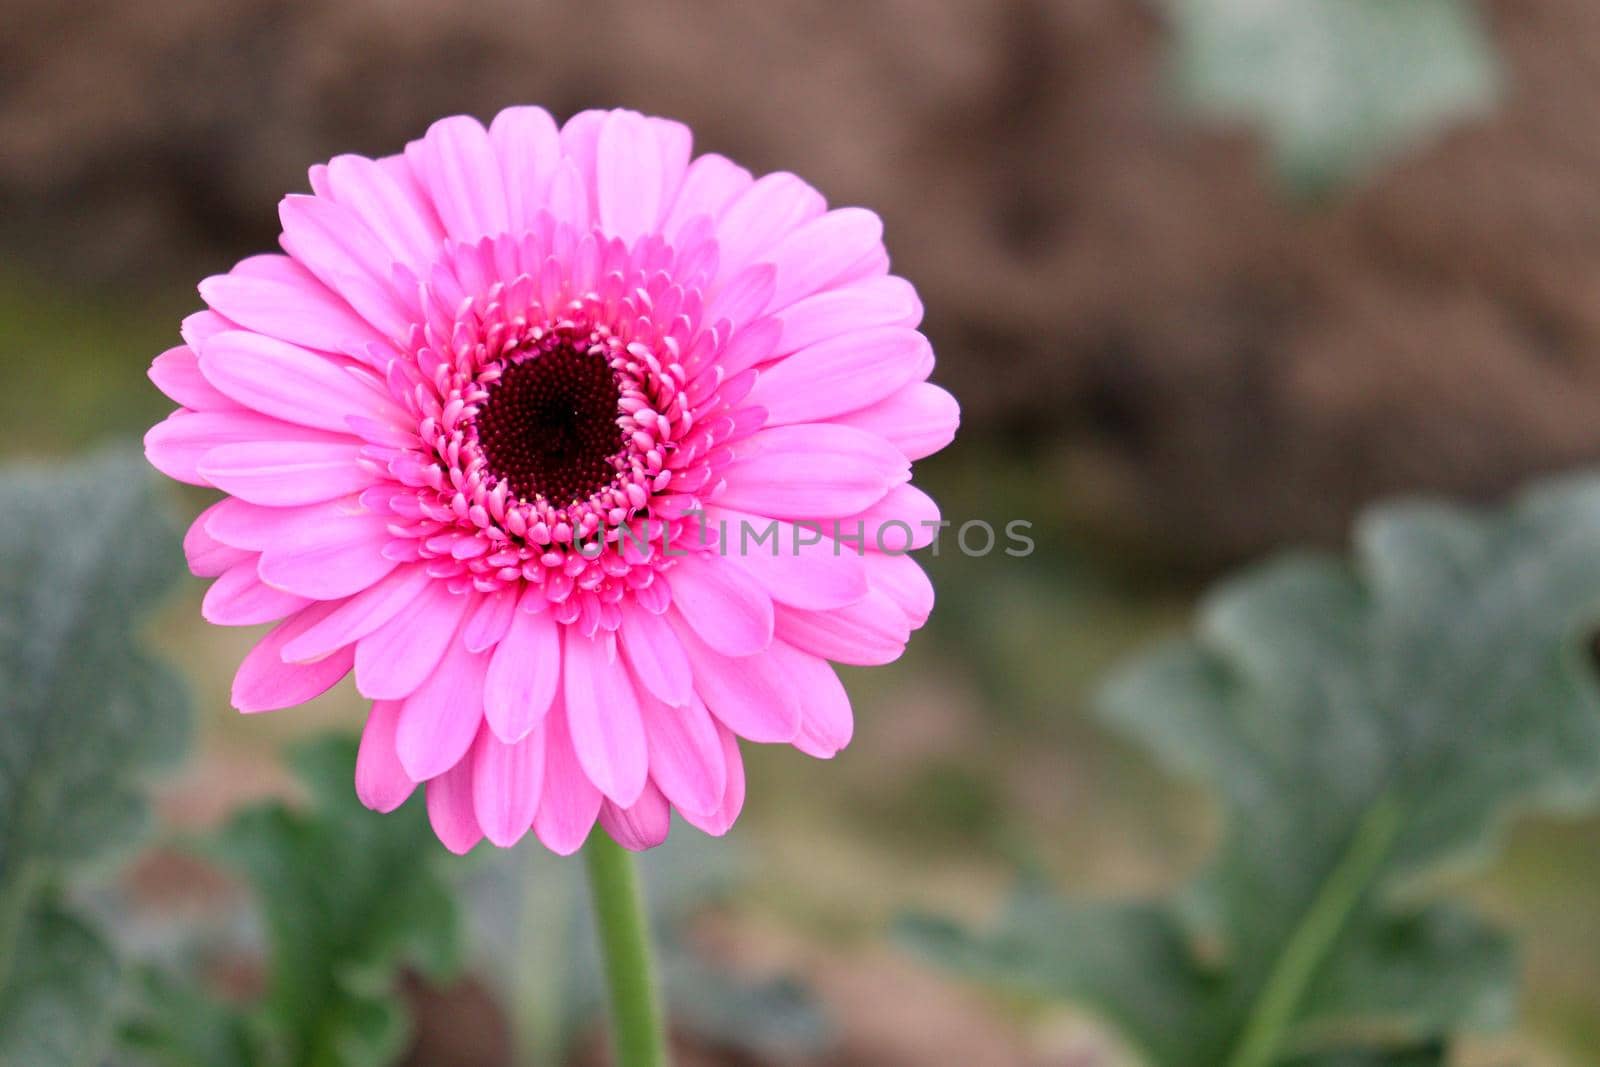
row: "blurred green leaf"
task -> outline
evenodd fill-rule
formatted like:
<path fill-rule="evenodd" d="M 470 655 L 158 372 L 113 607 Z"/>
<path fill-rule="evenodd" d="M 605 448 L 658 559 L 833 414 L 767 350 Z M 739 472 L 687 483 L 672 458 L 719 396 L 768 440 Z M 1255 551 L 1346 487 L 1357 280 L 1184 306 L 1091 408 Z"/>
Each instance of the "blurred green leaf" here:
<path fill-rule="evenodd" d="M 261 1037 L 236 1005 L 216 998 L 188 983 L 156 969 L 147 969 L 138 976 L 128 1020 L 121 1026 L 118 1043 L 125 1050 L 138 1056 L 141 1062 L 162 1067 L 254 1067 L 265 1062 Z"/>
<path fill-rule="evenodd" d="M 0 1064 L 36 1067 L 91 1061 L 98 1051 L 117 978 L 115 956 L 98 935 L 53 902 L 68 867 L 126 847 L 141 835 L 149 819 L 140 781 L 154 769 L 175 759 L 185 748 L 189 726 L 188 698 L 174 674 L 138 650 L 134 629 L 139 617 L 170 584 L 182 567 L 177 538 L 152 494 L 147 468 L 137 456 L 115 452 L 75 465 L 10 467 L 0 478 Z"/>
<path fill-rule="evenodd" d="M 912 920 L 904 931 L 925 952 L 973 975 L 1092 1004 L 1160 1065 L 1419 1062 L 1416 1052 L 1463 1028 L 1501 1026 L 1511 1016 L 1514 970 L 1505 936 L 1464 911 L 1426 899 L 1440 877 L 1485 857 L 1507 812 L 1592 799 L 1600 779 L 1600 717 L 1588 634 L 1600 619 L 1600 481 L 1575 479 L 1535 490 L 1503 517 L 1479 517 L 1436 505 L 1407 504 L 1374 511 L 1359 525 L 1354 561 L 1297 556 L 1252 571 L 1206 599 L 1195 636 L 1161 647 L 1113 679 L 1102 699 L 1109 721 L 1218 793 L 1228 820 L 1220 854 L 1173 900 L 1077 903 L 1028 887 L 993 929 L 976 933 L 936 920 Z"/>
<path fill-rule="evenodd" d="M 1371 1048 L 1352 1048 L 1326 1053 L 1313 1052 L 1287 1061 L 1285 1067 L 1441 1067 L 1448 1062 L 1447 1048 L 1441 1042 L 1424 1042 L 1415 1046 L 1389 1049 Z"/>
<path fill-rule="evenodd" d="M 1204 115 L 1256 124 L 1268 139 L 1277 170 L 1295 192 L 1316 193 L 1362 174 L 1456 120 L 1485 112 L 1497 98 L 1498 76 L 1493 50 L 1470 0 L 1168 0 L 1174 23 L 1177 82 L 1184 104 Z"/>
<path fill-rule="evenodd" d="M 330 737 L 299 748 L 291 758 L 312 799 L 305 811 L 274 803 L 239 814 L 222 832 L 214 853 L 250 883 L 263 914 L 270 944 L 270 980 L 263 1028 L 278 1046 L 272 1062 L 305 1067 L 377 1067 L 398 1058 L 408 1034 L 408 1022 L 396 1001 L 394 984 L 398 968 L 407 963 L 439 981 L 454 975 L 460 964 L 460 925 L 453 895 L 443 873 L 449 856 L 437 847 L 419 795 L 393 815 L 380 815 L 362 807 L 351 786 L 356 750 L 354 740 Z"/>
<path fill-rule="evenodd" d="M 118 987 L 119 969 L 115 954 L 101 936 L 73 915 L 48 905 L 37 906 L 27 915 L 16 935 L 14 959 L 7 982 L 0 989 L 0 1064 L 20 1067 L 92 1063 L 105 1044 L 110 1024 L 108 1008 Z"/>
<path fill-rule="evenodd" d="M 169 671 L 139 651 L 133 631 L 138 619 L 182 571 L 177 538 L 151 495 L 147 467 L 136 457 L 117 453 L 76 466 L 13 467 L 0 477 L 0 718 L 0 884 L 29 863 L 49 865 L 87 858 L 128 843 L 148 813 L 138 787 L 140 777 L 182 753 L 190 714 L 182 686 Z"/>
<path fill-rule="evenodd" d="M 290 757 L 308 793 L 309 805 L 268 804 L 237 814 L 205 850 L 249 882 L 264 919 L 270 958 L 265 1002 L 247 1006 L 218 1000 L 188 980 L 153 970 L 144 976 L 139 998 L 122 1030 L 122 1046 L 161 1067 L 382 1067 L 400 1058 L 409 1036 L 409 1022 L 395 988 L 399 970 L 406 965 L 437 981 L 451 978 L 461 965 L 461 922 L 445 869 L 451 858 L 436 845 L 420 794 L 392 815 L 380 815 L 362 807 L 351 786 L 357 743 L 348 737 L 327 737 L 302 745 Z"/>

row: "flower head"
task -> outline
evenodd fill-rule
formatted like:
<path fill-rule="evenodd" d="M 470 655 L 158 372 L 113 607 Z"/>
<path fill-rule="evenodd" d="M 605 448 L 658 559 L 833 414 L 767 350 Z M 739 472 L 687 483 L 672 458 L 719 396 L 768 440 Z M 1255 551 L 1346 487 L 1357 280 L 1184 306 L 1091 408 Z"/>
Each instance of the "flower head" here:
<path fill-rule="evenodd" d="M 184 321 L 184 343 L 155 359 L 150 377 L 181 408 L 146 435 L 147 456 L 166 475 L 227 494 L 195 520 L 185 544 L 194 573 L 213 578 L 203 614 L 220 625 L 278 624 L 243 660 L 232 694 L 241 712 L 283 708 L 315 697 L 353 670 L 357 689 L 373 702 L 355 771 L 358 794 L 372 808 L 392 811 L 421 783 L 440 840 L 460 852 L 484 838 L 508 846 L 530 830 L 556 852 L 576 850 L 598 820 L 621 844 L 642 849 L 665 839 L 672 809 L 708 833 L 724 833 L 740 812 L 745 786 L 738 740 L 788 743 L 813 756 L 831 757 L 851 738 L 852 710 L 829 661 L 870 665 L 894 660 L 932 607 L 932 587 L 904 549 L 925 544 L 938 511 L 909 481 L 909 463 L 948 444 L 959 417 L 952 397 L 926 380 L 933 365 L 912 286 L 889 273 L 878 217 L 862 209 L 829 210 L 820 194 L 791 173 L 758 178 L 717 154 L 692 159 L 686 127 L 626 111 L 586 111 L 559 127 L 542 108 L 512 108 L 485 127 L 465 116 L 441 120 L 402 154 L 374 160 L 347 154 L 311 170 L 312 195 L 289 195 L 281 205 L 283 255 L 257 255 L 199 286 L 208 308 Z"/>

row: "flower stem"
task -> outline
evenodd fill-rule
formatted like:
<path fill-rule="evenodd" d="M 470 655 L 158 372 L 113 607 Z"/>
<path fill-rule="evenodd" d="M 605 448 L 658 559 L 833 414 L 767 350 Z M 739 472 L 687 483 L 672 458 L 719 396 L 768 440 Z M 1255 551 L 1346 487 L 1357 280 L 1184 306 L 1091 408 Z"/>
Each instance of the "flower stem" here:
<path fill-rule="evenodd" d="M 542 877 L 537 850 L 528 848 L 522 858 L 524 888 L 516 924 L 516 939 L 510 973 L 515 1005 L 511 1021 L 517 1067 L 528 1067 L 557 1062 L 569 1034 L 562 1030 L 564 985 L 548 961 L 568 958 L 571 950 L 567 925 L 548 922 L 548 914 L 563 914 L 565 901 L 558 898 L 571 890 L 566 880 Z"/>
<path fill-rule="evenodd" d="M 26 860 L 4 882 L 0 882 L 0 987 L 4 986 L 9 979 L 24 926 L 27 920 L 34 889 L 36 865 Z"/>
<path fill-rule="evenodd" d="M 610 998 L 613 1041 L 617 1067 L 664 1067 L 667 1063 L 664 1023 L 656 992 L 644 904 L 631 856 L 606 833 L 596 830 L 584 847 Z"/>

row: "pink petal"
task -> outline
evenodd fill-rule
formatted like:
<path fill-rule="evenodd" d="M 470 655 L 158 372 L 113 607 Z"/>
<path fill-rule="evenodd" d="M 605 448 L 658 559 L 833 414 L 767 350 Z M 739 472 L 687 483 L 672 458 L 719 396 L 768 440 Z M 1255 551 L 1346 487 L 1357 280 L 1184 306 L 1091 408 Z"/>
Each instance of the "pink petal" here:
<path fill-rule="evenodd" d="M 256 441 L 218 446 L 207 452 L 198 465 L 198 472 L 217 488 L 252 503 L 273 506 L 289 506 L 316 503 L 358 492 L 375 482 L 375 475 L 360 462 L 362 445 L 352 440 L 334 441 Z"/>
<path fill-rule="evenodd" d="M 901 609 L 912 628 L 921 628 L 931 613 L 935 596 L 932 584 L 919 564 L 909 555 L 870 554 L 863 560 L 867 567 L 872 588 L 883 593 Z"/>
<path fill-rule="evenodd" d="M 848 695 L 828 661 L 785 647 L 785 654 L 792 657 L 791 668 L 803 677 L 807 696 L 803 703 L 801 731 L 793 743 L 797 749 L 816 758 L 831 758 L 848 745 L 853 733 L 853 715 Z"/>
<path fill-rule="evenodd" d="M 148 371 L 148 377 L 168 397 L 186 408 L 197 411 L 218 410 L 238 410 L 238 405 L 213 387 L 200 372 L 198 358 L 192 349 L 185 345 L 172 348 L 156 357 Z"/>
<path fill-rule="evenodd" d="M 572 743 L 586 774 L 604 796 L 625 806 L 634 803 L 644 786 L 648 772 L 648 753 L 637 693 L 617 655 L 611 635 L 588 637 L 567 626 L 563 643 L 562 685 Z"/>
<path fill-rule="evenodd" d="M 473 748 L 473 794 L 476 816 L 485 836 L 498 847 L 511 847 L 531 828 L 541 796 L 546 758 L 543 730 L 535 730 L 519 742 L 507 745 L 487 729 L 481 729 Z"/>
<path fill-rule="evenodd" d="M 587 109 L 571 116 L 561 128 L 560 137 L 563 155 L 572 163 L 583 180 L 586 190 L 593 192 L 595 185 L 600 132 L 611 112 L 604 109 Z"/>
<path fill-rule="evenodd" d="M 361 736 L 355 771 L 355 786 L 358 797 L 365 806 L 379 812 L 388 813 L 398 809 L 411 796 L 416 784 L 405 772 L 399 761 L 395 746 L 395 735 L 402 704 L 395 701 L 378 701 L 373 704 Z"/>
<path fill-rule="evenodd" d="M 672 601 L 683 618 L 712 649 L 728 656 L 746 656 L 764 649 L 772 639 L 773 611 L 771 599 L 757 581 L 744 571 L 713 554 L 699 554 L 679 559 L 671 570 L 663 574 L 672 593 Z"/>
<path fill-rule="evenodd" d="M 768 361 L 775 355 L 782 328 L 774 319 L 763 318 L 747 324 L 736 331 L 716 362 L 714 370 L 720 372 L 725 380 Z M 721 395 L 727 398 L 727 389 L 723 388 Z"/>
<path fill-rule="evenodd" d="M 389 538 L 386 516 L 356 511 L 319 512 L 310 508 L 298 509 L 299 517 L 285 525 L 277 537 L 264 547 L 258 569 L 264 581 L 293 593 L 319 600 L 338 600 L 363 591 L 393 571 L 398 563 L 382 556 L 382 547 Z"/>
<path fill-rule="evenodd" d="M 206 529 L 207 522 L 214 511 L 226 501 L 222 501 L 209 507 L 200 513 L 187 530 L 183 543 L 184 552 L 191 572 L 198 577 L 217 577 L 234 565 L 247 560 L 255 561 L 258 553 L 233 547 L 218 540 Z"/>
<path fill-rule="evenodd" d="M 509 588 L 503 588 L 495 592 L 482 596 L 472 611 L 464 632 L 464 641 L 469 650 L 476 652 L 486 651 L 494 647 L 507 633 L 513 620 L 518 598 L 517 592 Z"/>
<path fill-rule="evenodd" d="M 778 267 L 778 282 L 771 307 L 783 308 L 828 286 L 869 253 L 882 248 L 882 222 L 876 214 L 866 209 L 852 207 L 831 211 L 797 228 L 781 240 L 766 256 Z"/>
<path fill-rule="evenodd" d="M 662 226 L 662 231 L 670 239 L 676 239 L 687 225 L 702 215 L 715 220 L 754 183 L 750 172 L 722 156 L 714 153 L 700 156 L 688 166 L 683 182 Z"/>
<path fill-rule="evenodd" d="M 285 256 L 264 257 L 282 262 L 271 278 L 238 272 L 210 277 L 199 283 L 200 295 L 213 309 L 248 330 L 289 343 L 329 352 L 359 351 L 364 345 L 382 340 L 382 335 L 302 266 Z"/>
<path fill-rule="evenodd" d="M 386 338 L 397 339 L 405 336 L 411 321 L 404 301 L 391 285 L 392 255 L 356 213 L 326 198 L 291 194 L 281 202 L 279 212 L 284 232 L 281 242 L 285 250 Z"/>
<path fill-rule="evenodd" d="M 516 611 L 510 625 L 510 629 L 494 650 L 486 679 L 485 704 L 489 727 L 502 742 L 513 743 L 522 739 L 542 721 L 552 705 L 561 674 L 561 654 L 558 627 L 549 614 Z"/>
<path fill-rule="evenodd" d="M 832 284 L 843 287 L 876 277 L 886 276 L 890 266 L 890 260 L 886 249 L 881 244 L 871 250 L 844 271 Z"/>
<path fill-rule="evenodd" d="M 430 823 L 442 843 L 452 852 L 458 855 L 465 855 L 483 839 L 483 833 L 475 815 L 473 769 L 471 761 L 463 760 L 427 783 L 426 800 Z"/>
<path fill-rule="evenodd" d="M 560 161 L 552 178 L 546 207 L 557 222 L 566 224 L 579 231 L 586 229 L 590 223 L 589 193 L 582 176 L 571 159 L 564 159 Z"/>
<path fill-rule="evenodd" d="M 826 524 L 814 529 L 719 508 L 707 508 L 705 520 L 723 532 L 722 558 L 744 570 L 777 602 L 814 610 L 826 610 L 850 604 L 868 595 L 867 575 L 857 547 L 843 544 L 826 535 L 834 530 Z"/>
<path fill-rule="evenodd" d="M 843 335 L 885 326 L 913 328 L 921 321 L 923 308 L 914 288 L 902 278 L 886 275 L 868 279 L 846 287 L 829 289 L 799 301 L 774 314 L 782 326 L 781 351 L 789 352 Z"/>
<path fill-rule="evenodd" d="M 617 633 L 617 641 L 632 672 L 646 691 L 668 704 L 682 705 L 693 697 L 693 679 L 689 664 L 675 633 L 662 617 L 645 609 L 635 599 L 627 598 L 620 603 L 621 623 Z"/>
<path fill-rule="evenodd" d="M 254 558 L 248 558 L 223 573 L 208 589 L 202 602 L 202 616 L 213 624 L 231 626 L 255 625 L 281 619 L 311 604 L 311 600 L 280 591 L 265 584 L 259 578 Z"/>
<path fill-rule="evenodd" d="M 796 175 L 784 172 L 765 175 L 752 185 L 729 206 L 718 222 L 716 231 L 721 253 L 721 272 L 723 277 L 730 277 L 759 257 L 797 227 L 824 212 L 826 205 L 821 195 Z"/>
<path fill-rule="evenodd" d="M 520 233 L 531 229 L 543 205 L 543 199 L 560 158 L 559 133 L 556 124 L 548 112 L 538 107 L 513 107 L 501 111 L 491 123 L 489 134 L 500 166 L 507 205 L 510 232 Z"/>
<path fill-rule="evenodd" d="M 908 460 L 917 460 L 941 450 L 953 440 L 960 421 L 959 405 L 953 396 L 939 386 L 924 381 L 910 384 L 870 406 L 841 416 L 835 420 L 838 424 L 852 426 L 881 435 L 901 450 Z"/>
<path fill-rule="evenodd" d="M 257 334 L 233 331 L 212 337 L 201 354 L 200 366 L 209 381 L 224 393 L 253 410 L 293 423 L 343 434 L 348 432 L 348 418 L 360 416 L 399 423 L 406 418 L 377 384 L 328 356 Z"/>
<path fill-rule="evenodd" d="M 693 139 L 692 132 L 687 125 L 673 120 L 651 117 L 647 120 L 656 138 L 660 152 L 663 187 L 663 197 L 658 219 L 674 201 L 683 183 L 692 152 Z"/>
<path fill-rule="evenodd" d="M 206 340 L 219 333 L 237 329 L 237 325 L 208 308 L 185 316 L 180 325 L 180 335 L 184 341 L 197 355 Z"/>
<path fill-rule="evenodd" d="M 404 167 L 391 167 L 358 155 L 340 155 L 329 161 L 326 172 L 327 195 L 352 212 L 385 247 L 392 258 L 419 271 L 430 265 L 437 256 L 445 236 L 444 229 L 426 196 L 414 182 L 401 180 L 406 171 Z"/>
<path fill-rule="evenodd" d="M 746 402 L 767 408 L 767 426 L 806 422 L 818 422 L 877 403 L 908 384 L 925 378 L 932 360 L 931 347 L 919 332 L 897 327 L 886 327 L 844 335 L 807 347 L 764 368 Z"/>
<path fill-rule="evenodd" d="M 780 607 L 777 612 L 776 634 L 779 639 L 802 650 L 835 662 L 856 665 L 882 665 L 898 659 L 910 637 L 910 629 L 902 609 L 882 591 L 874 589 L 865 599 L 846 607 L 823 613 Z"/>
<path fill-rule="evenodd" d="M 893 489 L 881 500 L 857 515 L 836 520 L 842 536 L 861 538 L 869 550 L 888 553 L 901 553 L 930 545 L 942 525 L 937 504 L 924 492 L 909 484 L 902 484 Z M 833 532 L 833 519 L 823 525 L 826 532 Z"/>
<path fill-rule="evenodd" d="M 507 206 L 498 162 L 487 132 L 474 118 L 454 116 L 434 122 L 422 140 L 413 142 L 406 147 L 406 157 L 426 187 L 448 235 L 458 241 L 473 243 L 483 237 L 504 234 L 508 228 Z"/>
<path fill-rule="evenodd" d="M 188 484 L 210 485 L 200 470 L 201 462 L 209 451 L 222 445 L 250 441 L 310 441 L 327 442 L 335 439 L 326 433 L 290 424 L 270 416 L 236 408 L 225 411 L 189 411 L 181 409 L 153 427 L 144 438 L 145 454 L 150 463 L 164 474 Z"/>
<path fill-rule="evenodd" d="M 664 174 L 659 143 L 647 120 L 636 112 L 618 110 L 608 114 L 600 128 L 596 149 L 596 205 L 600 226 L 609 234 L 631 245 L 640 236 L 654 231 L 661 217 Z"/>
<path fill-rule="evenodd" d="M 671 807 L 662 792 L 651 783 L 647 783 L 645 790 L 633 805 L 623 808 L 608 800 L 602 806 L 599 817 L 602 827 L 623 847 L 632 851 L 644 851 L 662 844 L 669 836 L 671 825 Z"/>
<path fill-rule="evenodd" d="M 757 263 L 749 266 L 731 277 L 729 281 L 719 288 L 707 307 L 704 320 L 712 324 L 725 318 L 736 327 L 742 327 L 755 318 L 771 303 L 776 281 L 776 268 L 770 263 Z M 736 373 L 745 366 L 729 368 L 728 374 Z"/>
<path fill-rule="evenodd" d="M 643 717 L 648 742 L 651 778 L 677 808 L 705 815 L 713 815 L 720 806 L 727 776 L 723 748 L 715 722 L 702 701 L 697 696 L 679 708 L 649 699 L 644 700 Z"/>
<path fill-rule="evenodd" d="M 409 696 L 435 672 L 471 602 L 469 596 L 451 593 L 442 581 L 430 581 L 426 588 L 390 619 L 358 641 L 355 658 L 357 690 L 370 699 L 401 699 Z"/>
<path fill-rule="evenodd" d="M 300 665 L 285 663 L 280 656 L 283 646 L 325 616 L 331 605 L 315 605 L 282 622 L 256 645 L 242 662 L 233 683 L 232 700 L 234 708 L 246 713 L 274 710 L 304 703 L 328 690 L 349 672 L 353 654 L 347 649 L 312 664 Z"/>
<path fill-rule="evenodd" d="M 417 782 L 434 778 L 462 761 L 471 746 L 483 720 L 482 698 L 487 656 L 468 652 L 458 638 L 449 645 L 431 674 L 404 702 L 397 727 L 396 750 L 407 775 Z"/>
<path fill-rule="evenodd" d="M 713 714 L 742 737 L 761 743 L 786 743 L 792 741 L 800 730 L 802 693 L 795 687 L 782 658 L 771 655 L 771 647 L 754 655 L 735 658 L 722 655 L 704 644 L 674 611 L 667 616 L 678 633 L 694 672 L 697 691 Z"/>
<path fill-rule="evenodd" d="M 347 509 L 349 502 L 342 501 L 292 508 L 274 508 L 251 504 L 234 498 L 225 498 L 205 513 L 205 531 L 221 543 L 237 548 L 259 552 L 278 539 L 295 524 L 308 521 L 314 516 L 336 516 Z"/>
<path fill-rule="evenodd" d="M 909 466 L 903 455 L 883 438 L 854 428 L 817 424 L 765 428 L 741 443 L 735 461 L 722 471 L 725 485 L 712 502 L 733 509 L 781 518 L 798 518 L 849 515 L 863 510 L 880 500 L 891 488 L 909 479 Z"/>
<path fill-rule="evenodd" d="M 287 662 L 307 662 L 354 643 L 376 630 L 413 602 L 435 581 L 427 573 L 425 566 L 419 564 L 400 567 L 367 589 L 343 602 L 323 620 L 286 645 L 282 651 Z"/>
<path fill-rule="evenodd" d="M 556 713 L 547 717 L 544 792 L 535 816 L 534 829 L 541 842 L 558 855 L 570 855 L 580 848 L 588 836 L 601 807 L 602 797 L 579 763 L 570 738 L 564 708 L 558 708 Z"/>
<path fill-rule="evenodd" d="M 703 832 L 713 836 L 721 836 L 727 833 L 739 816 L 745 799 L 746 783 L 743 763 L 736 736 L 725 727 L 719 726 L 718 731 L 722 740 L 727 776 L 727 780 L 721 804 L 714 815 L 702 816 L 690 811 L 682 811 L 685 820 Z"/>

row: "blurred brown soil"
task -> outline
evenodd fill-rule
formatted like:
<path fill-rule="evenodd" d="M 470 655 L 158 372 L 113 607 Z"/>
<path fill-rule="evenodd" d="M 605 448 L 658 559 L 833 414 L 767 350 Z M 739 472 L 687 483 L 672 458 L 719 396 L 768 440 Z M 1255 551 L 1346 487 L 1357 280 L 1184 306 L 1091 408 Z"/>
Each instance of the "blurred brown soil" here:
<path fill-rule="evenodd" d="M 705 950 L 737 973 L 798 975 L 822 1006 L 838 1039 L 825 1055 L 760 1058 L 701 1043 L 684 1034 L 674 1035 L 677 1067 L 924 1067 L 931 1064 L 1042 1067 L 1044 1062 L 1022 1045 L 1017 1026 L 1007 1022 L 981 994 L 913 961 L 884 944 L 846 949 L 764 923 L 723 919 L 701 924 Z M 470 974 L 446 988 L 434 987 L 415 977 L 407 977 L 401 990 L 413 1016 L 414 1039 L 404 1067 L 541 1067 L 536 1064 L 514 1064 L 507 1016 L 490 989 Z M 230 910 L 245 903 L 241 888 L 214 868 L 182 852 L 160 849 L 143 854 L 124 874 L 123 883 L 146 922 L 223 925 Z M 262 995 L 262 963 L 229 946 L 205 959 L 205 979 L 213 991 L 244 1001 Z M 585 1037 L 571 1062 L 576 1067 L 605 1067 L 609 1060 L 603 1035 L 597 1031 Z M 1048 1061 L 1066 1067 L 1112 1067 L 1111 1061 L 1096 1053 L 1096 1058 Z M 1086 1030 L 1065 1046 L 1087 1056 L 1098 1046 Z"/>
<path fill-rule="evenodd" d="M 437 115 L 536 100 L 563 114 L 590 105 L 628 104 L 690 120 L 702 144 L 761 168 L 793 168 L 813 178 L 837 202 L 870 203 L 884 213 L 897 266 L 923 288 L 944 379 L 964 401 L 969 433 L 996 433 L 1019 448 L 1060 457 L 1055 491 L 1090 532 L 1184 563 L 1214 565 L 1289 539 L 1340 537 L 1351 510 L 1380 493 L 1423 488 L 1492 496 L 1531 473 L 1600 456 L 1600 161 L 1600 6 L 1589 0 L 1492 0 L 1486 5 L 1508 60 L 1510 97 L 1496 118 L 1455 131 L 1333 204 L 1295 208 L 1276 195 L 1247 136 L 1180 123 L 1161 87 L 1161 24 L 1146 0 L 898 0 L 859 6 L 817 0 L 548 4 L 495 0 L 464 6 L 408 0 L 175 0 L 155 6 L 124 0 L 8 0 L 0 31 L 0 246 L 71 281 L 121 284 L 192 277 L 273 242 L 280 193 L 303 187 L 306 164 L 340 151 L 393 151 Z"/>

